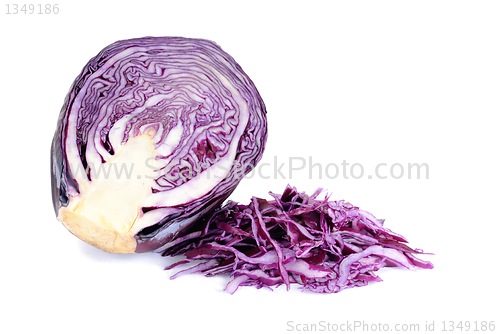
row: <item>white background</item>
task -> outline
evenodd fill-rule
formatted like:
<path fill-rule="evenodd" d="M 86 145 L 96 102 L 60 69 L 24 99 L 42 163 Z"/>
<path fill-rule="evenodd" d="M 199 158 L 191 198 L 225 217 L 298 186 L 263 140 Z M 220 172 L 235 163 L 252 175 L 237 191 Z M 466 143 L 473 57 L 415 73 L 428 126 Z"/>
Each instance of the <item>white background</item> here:
<path fill-rule="evenodd" d="M 7 6 L 24 2 L 1 2 L 0 15 L 1 173 L 2 177 L 1 262 L 0 333 L 200 333 L 213 330 L 222 333 L 287 333 L 308 324 L 343 324 L 364 321 L 368 324 L 420 324 L 420 331 L 435 320 L 435 332 L 441 332 L 443 321 L 495 321 L 497 333 L 500 327 L 498 300 L 499 191 L 500 31 L 500 4 L 494 1 L 244 1 L 149 1 L 128 2 L 104 1 L 58 1 L 60 13 L 50 15 L 6 14 Z M 318 295 L 297 290 L 240 288 L 233 296 L 222 291 L 228 278 L 184 277 L 171 281 L 163 268 L 174 261 L 156 254 L 112 255 L 96 250 L 71 235 L 56 219 L 51 204 L 49 150 L 59 111 L 70 85 L 87 61 L 104 47 L 117 40 L 150 35 L 196 37 L 213 40 L 234 57 L 256 84 L 268 108 L 269 138 L 263 162 L 287 162 L 290 157 L 312 157 L 314 163 L 360 163 L 366 171 L 363 178 L 320 178 L 315 170 L 311 179 L 307 169 L 288 175 L 288 163 L 283 170 L 286 177 L 244 180 L 231 198 L 247 203 L 253 195 L 267 198 L 268 191 L 281 192 L 288 183 L 310 193 L 320 186 L 329 190 L 333 199 L 344 199 L 386 220 L 386 226 L 410 239 L 410 245 L 436 254 L 423 257 L 436 265 L 434 270 L 407 271 L 383 268 L 379 273 L 384 282 L 331 295 Z M 368 179 L 377 163 L 427 163 L 430 178 Z"/>

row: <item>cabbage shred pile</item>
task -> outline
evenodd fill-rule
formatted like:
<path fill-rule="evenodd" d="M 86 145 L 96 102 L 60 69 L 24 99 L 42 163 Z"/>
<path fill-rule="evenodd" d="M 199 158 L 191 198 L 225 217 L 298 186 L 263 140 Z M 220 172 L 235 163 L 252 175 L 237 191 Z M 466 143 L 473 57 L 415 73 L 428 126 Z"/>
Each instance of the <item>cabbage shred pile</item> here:
<path fill-rule="evenodd" d="M 232 294 L 241 286 L 254 286 L 258 288 L 285 285 L 289 289 L 292 284 L 298 284 L 304 289 L 320 293 L 335 293 L 348 288 L 362 286 L 382 280 L 374 273 L 384 267 L 401 267 L 409 269 L 423 268 L 430 269 L 433 265 L 416 257 L 422 250 L 408 247 L 406 238 L 384 227 L 383 222 L 372 215 L 344 201 L 330 201 L 327 196 L 322 200 L 318 199 L 322 189 L 309 196 L 289 186 L 280 194 L 269 193 L 275 200 L 268 201 L 264 199 L 253 197 L 247 206 L 230 201 L 198 224 L 198 228 L 162 247 L 162 256 L 174 256 L 183 254 L 185 258 L 164 269 L 170 270 L 180 265 L 192 265 L 187 269 L 181 270 L 171 277 L 173 279 L 185 274 L 201 273 L 207 276 L 230 274 L 231 279 L 224 290 Z"/>

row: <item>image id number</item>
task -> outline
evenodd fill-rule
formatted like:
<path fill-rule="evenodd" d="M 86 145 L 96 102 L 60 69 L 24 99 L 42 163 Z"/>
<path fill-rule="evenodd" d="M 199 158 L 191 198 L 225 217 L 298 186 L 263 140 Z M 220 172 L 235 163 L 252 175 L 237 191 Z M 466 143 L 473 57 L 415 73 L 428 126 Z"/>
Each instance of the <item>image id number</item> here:
<path fill-rule="evenodd" d="M 25 4 L 21 5 L 15 4 L 6 4 L 6 14 L 59 14 L 59 4 Z"/>

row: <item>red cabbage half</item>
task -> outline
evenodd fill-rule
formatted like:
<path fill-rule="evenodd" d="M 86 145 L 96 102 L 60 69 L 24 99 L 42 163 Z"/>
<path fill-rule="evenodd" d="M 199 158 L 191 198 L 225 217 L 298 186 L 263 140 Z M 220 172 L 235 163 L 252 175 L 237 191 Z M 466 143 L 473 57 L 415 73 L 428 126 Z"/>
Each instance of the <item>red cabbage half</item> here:
<path fill-rule="evenodd" d="M 267 135 L 266 111 L 265 106 L 254 84 L 232 57 L 211 41 L 176 37 L 147 37 L 116 42 L 104 49 L 86 65 L 71 87 L 61 111 L 51 150 L 52 194 L 54 209 L 59 220 L 74 234 L 86 242 L 108 252 L 123 253 L 153 251 L 178 236 L 206 213 L 220 206 L 232 192 L 240 180 L 261 159 Z"/>
<path fill-rule="evenodd" d="M 231 294 L 240 286 L 267 287 L 284 284 L 289 288 L 292 283 L 300 284 L 303 289 L 323 293 L 335 293 L 351 287 L 362 286 L 382 280 L 374 273 L 381 268 L 395 266 L 409 269 L 424 268 L 431 269 L 434 265 L 415 256 L 423 251 L 408 247 L 406 238 L 383 226 L 383 221 L 364 211 L 344 201 L 329 201 L 327 197 L 322 200 L 318 199 L 321 189 L 309 196 L 289 186 L 281 195 L 270 193 L 275 200 L 269 201 L 254 197 L 247 206 L 231 201 L 205 220 L 204 227 L 177 239 L 159 249 L 165 257 L 184 254 L 186 258 L 166 268 L 171 269 L 184 264 L 195 264 L 176 273 L 172 278 L 191 273 L 201 273 L 210 276 L 229 273 L 232 277 L 225 290 Z"/>

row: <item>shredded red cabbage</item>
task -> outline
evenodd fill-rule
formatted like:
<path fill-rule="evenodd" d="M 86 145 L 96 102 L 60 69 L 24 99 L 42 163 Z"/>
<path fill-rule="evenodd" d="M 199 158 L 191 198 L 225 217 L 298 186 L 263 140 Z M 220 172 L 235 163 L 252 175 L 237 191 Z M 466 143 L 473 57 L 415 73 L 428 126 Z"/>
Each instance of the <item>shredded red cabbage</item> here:
<path fill-rule="evenodd" d="M 285 284 L 288 290 L 292 283 L 300 284 L 301 288 L 320 293 L 335 293 L 347 288 L 362 286 L 382 280 L 374 273 L 383 267 L 401 267 L 413 270 L 417 268 L 433 268 L 432 263 L 417 258 L 414 254 L 423 254 L 422 250 L 409 248 L 406 238 L 382 226 L 384 221 L 344 201 L 329 201 L 328 196 L 323 200 L 316 199 L 323 190 L 319 189 L 310 197 L 288 186 L 282 195 L 270 193 L 274 200 L 270 201 L 253 197 L 249 205 L 229 202 L 204 221 L 200 228 L 162 247 L 162 256 L 173 256 L 183 254 L 187 258 L 164 268 L 168 270 L 182 264 L 196 264 L 187 269 L 177 272 L 172 279 L 185 274 L 200 273 L 210 276 L 229 273 L 232 278 L 224 290 L 232 294 L 241 286 L 270 287 Z"/>

